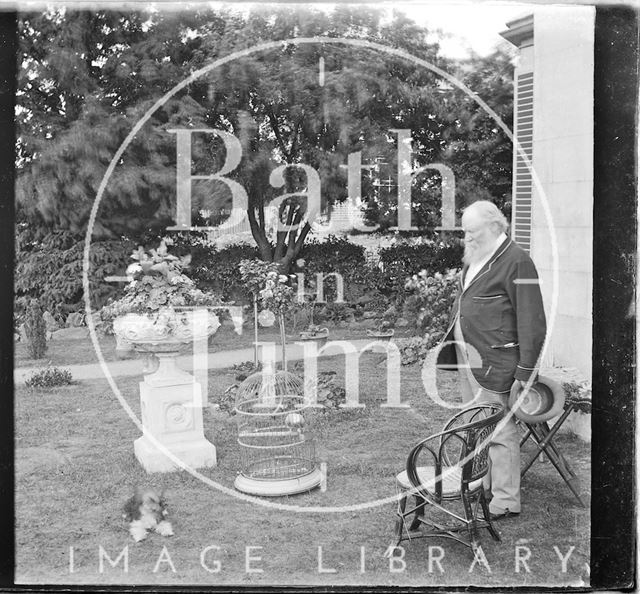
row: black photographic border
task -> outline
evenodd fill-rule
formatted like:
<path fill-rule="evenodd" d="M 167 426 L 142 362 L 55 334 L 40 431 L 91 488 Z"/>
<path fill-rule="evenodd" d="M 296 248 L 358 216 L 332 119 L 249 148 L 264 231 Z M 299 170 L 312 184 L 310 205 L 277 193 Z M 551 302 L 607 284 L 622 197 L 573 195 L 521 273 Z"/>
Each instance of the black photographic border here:
<path fill-rule="evenodd" d="M 637 582 L 636 451 L 636 322 L 635 307 L 637 275 L 638 168 L 639 10 L 627 4 L 598 4 L 595 17 L 594 84 L 593 337 L 592 373 L 593 405 L 591 532 L 591 588 L 563 588 L 562 591 L 634 590 Z M 14 186 L 14 156 L 16 135 L 14 117 L 17 68 L 17 15 L 12 8 L 3 12 L 0 7 L 0 272 L 3 281 L 0 298 L 0 443 L 0 588 L 4 591 L 47 590 L 54 591 L 98 590 L 94 587 L 69 586 L 52 588 L 14 585 L 15 554 L 13 372 Z M 310 587 L 304 589 L 287 587 L 287 591 L 356 591 L 348 587 Z M 427 591 L 423 588 L 385 588 L 368 587 L 366 591 Z M 276 591 L 280 589 L 237 586 L 234 591 Z M 172 591 L 169 587 L 135 587 L 136 591 Z M 103 587 L 99 590 L 127 591 L 134 587 Z M 207 587 L 206 591 L 230 591 L 229 587 Z M 527 588 L 538 591 L 556 591 L 560 588 Z M 184 591 L 204 591 L 198 587 L 180 587 Z M 430 588 L 434 591 L 452 591 L 452 587 Z M 508 592 L 523 588 L 500 588 Z"/>

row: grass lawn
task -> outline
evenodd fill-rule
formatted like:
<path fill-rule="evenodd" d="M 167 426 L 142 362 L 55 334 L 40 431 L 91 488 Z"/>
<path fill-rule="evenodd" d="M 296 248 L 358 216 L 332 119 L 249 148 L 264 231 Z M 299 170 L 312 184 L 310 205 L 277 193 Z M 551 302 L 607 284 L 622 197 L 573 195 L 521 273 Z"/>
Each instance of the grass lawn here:
<path fill-rule="evenodd" d="M 589 510 L 580 508 L 550 463 L 536 463 L 523 482 L 523 515 L 498 523 L 503 542 L 495 543 L 484 530 L 482 545 L 492 572 L 477 564 L 469 571 L 474 557 L 467 548 L 448 540 L 419 540 L 405 544 L 404 572 L 399 561 L 392 567 L 383 554 L 393 541 L 394 503 L 343 513 L 306 513 L 305 506 L 335 506 L 362 503 L 394 495 L 394 475 L 403 469 L 410 446 L 441 427 L 452 412 L 437 405 L 425 395 L 418 366 L 402 367 L 402 395 L 412 406 L 406 409 L 383 409 L 385 371 L 380 354 L 368 353 L 361 357 L 360 400 L 367 408 L 314 414 L 318 460 L 327 464 L 327 490 L 266 501 L 298 506 L 298 511 L 285 511 L 250 503 L 212 488 L 185 472 L 147 475 L 134 458 L 133 442 L 140 434 L 102 378 L 72 386 L 34 391 L 19 386 L 15 393 L 16 499 L 16 581 L 28 583 L 266 585 L 271 584 L 470 585 L 577 585 L 589 581 L 585 567 L 589 560 Z M 155 534 L 137 545 L 130 537 L 121 516 L 123 504 L 136 485 L 166 490 L 175 536 L 168 539 Z M 204 411 L 205 436 L 217 446 L 218 466 L 201 474 L 230 489 L 239 466 L 235 418 L 211 408 Z M 556 438 L 587 493 L 590 482 L 590 446 L 565 434 Z M 212 403 L 234 381 L 231 372 L 210 371 L 209 399 Z M 138 378 L 122 378 L 116 383 L 134 411 L 139 414 Z M 99 546 L 114 560 L 128 545 L 128 572 L 123 570 L 123 559 L 115 568 L 105 561 L 102 574 L 99 570 Z M 429 573 L 428 546 L 443 546 L 442 574 L 436 564 Z M 336 358 L 321 359 L 319 369 L 334 369 L 342 379 L 345 365 Z M 517 547 L 528 560 L 516 573 L 514 561 Z M 322 547 L 323 567 L 337 570 L 333 574 L 318 571 L 318 547 Z M 575 546 L 564 571 L 555 546 L 562 556 Z M 455 381 L 449 377 L 440 391 L 454 393 Z M 219 560 L 220 572 L 210 574 L 201 564 L 201 554 L 211 570 Z M 249 569 L 261 568 L 263 572 L 247 572 L 246 557 L 262 557 L 249 562 Z M 70 573 L 70 546 L 74 552 L 74 573 Z M 56 350 L 59 365 L 71 362 Z M 365 558 L 365 572 L 361 573 L 361 553 Z"/>

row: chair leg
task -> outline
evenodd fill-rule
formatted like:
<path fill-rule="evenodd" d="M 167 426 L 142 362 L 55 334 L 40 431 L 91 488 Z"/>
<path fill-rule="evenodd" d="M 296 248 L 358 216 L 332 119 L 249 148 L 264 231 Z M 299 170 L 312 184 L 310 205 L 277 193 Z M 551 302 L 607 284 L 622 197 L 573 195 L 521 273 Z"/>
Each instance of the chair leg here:
<path fill-rule="evenodd" d="M 398 518 L 396 521 L 395 531 L 395 535 L 397 539 L 396 546 L 403 540 L 403 535 L 405 526 L 404 519 L 404 513 L 406 508 L 407 500 L 407 496 L 402 494 L 398 501 L 398 508 L 397 512 Z"/>
<path fill-rule="evenodd" d="M 480 502 L 482 509 L 484 518 L 487 524 L 487 528 L 493 539 L 497 541 L 501 541 L 500 535 L 493 525 L 491 518 L 490 511 L 487 503 L 486 498 L 482 491 L 480 494 Z"/>
<path fill-rule="evenodd" d="M 476 523 L 471 504 L 468 494 L 462 493 L 462 499 L 469 537 L 471 549 L 475 551 L 479 544 L 479 536 Z"/>
<path fill-rule="evenodd" d="M 409 529 L 411 531 L 417 530 L 419 528 L 421 523 L 420 518 L 424 516 L 425 510 L 426 502 L 424 502 L 416 508 L 415 512 L 414 517 L 410 526 Z M 418 505 L 421 498 L 415 496 L 416 505 Z"/>

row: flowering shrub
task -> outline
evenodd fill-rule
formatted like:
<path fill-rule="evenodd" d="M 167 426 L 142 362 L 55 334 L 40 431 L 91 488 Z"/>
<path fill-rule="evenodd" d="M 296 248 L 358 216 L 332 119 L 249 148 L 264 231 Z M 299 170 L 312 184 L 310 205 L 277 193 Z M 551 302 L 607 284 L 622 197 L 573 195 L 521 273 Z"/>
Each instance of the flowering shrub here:
<path fill-rule="evenodd" d="M 163 239 L 157 249 L 153 249 L 147 254 L 141 246 L 131 257 L 136 261 L 127 268 L 127 274 L 133 278 L 125 289 L 125 296 L 103 307 L 101 311 L 101 319 L 106 322 L 112 322 L 116 318 L 128 313 L 155 314 L 165 313 L 169 315 L 174 307 L 184 307 L 220 305 L 220 300 L 210 293 L 206 293 L 196 287 L 193 281 L 183 273 L 183 269 L 190 263 L 190 255 L 179 258 L 168 253 L 167 246 L 173 245 L 171 239 Z"/>
<path fill-rule="evenodd" d="M 324 371 L 318 373 L 317 382 L 317 400 L 318 404 L 323 405 L 325 410 L 338 409 L 340 405 L 346 403 L 346 392 L 344 387 L 336 380 L 334 371 Z"/>
<path fill-rule="evenodd" d="M 277 272 L 279 268 L 277 264 L 263 261 L 258 259 L 242 259 L 239 264 L 239 269 L 242 282 L 246 290 L 253 294 L 257 298 L 260 292 L 265 286 L 267 275 L 270 272 Z"/>
<path fill-rule="evenodd" d="M 283 313 L 293 304 L 294 288 L 288 283 L 296 275 L 283 275 L 278 272 L 279 267 L 277 263 L 270 263 L 258 260 L 242 260 L 240 264 L 240 271 L 242 279 L 246 287 L 258 300 L 263 308 L 279 314 Z"/>
<path fill-rule="evenodd" d="M 263 309 L 260 313 L 263 322 L 269 324 L 270 320 L 267 312 L 270 311 L 277 315 L 282 349 L 282 360 L 286 370 L 286 353 L 285 314 L 293 305 L 294 289 L 289 283 L 290 278 L 294 279 L 295 275 L 288 276 L 278 273 L 278 263 L 269 263 L 257 260 L 242 260 L 240 264 L 240 271 L 242 279 L 246 287 L 253 295 L 256 301 L 254 307 L 258 301 Z M 255 320 L 255 331 L 257 337 L 257 326 L 258 320 Z"/>
<path fill-rule="evenodd" d="M 584 413 L 592 413 L 592 407 L 591 403 L 592 395 L 592 389 L 591 384 L 588 380 L 581 382 L 571 381 L 562 383 L 562 386 L 565 392 L 567 402 L 574 401 L 574 409 Z"/>
<path fill-rule="evenodd" d="M 34 373 L 24 382 L 27 388 L 46 388 L 73 384 L 72 375 L 70 371 L 65 369 L 60 369 L 56 367 L 47 367 Z"/>
<path fill-rule="evenodd" d="M 426 357 L 429 351 L 436 344 L 431 337 L 421 337 L 417 336 L 415 337 L 405 338 L 397 340 L 396 343 L 400 352 L 402 365 L 410 365 L 414 363 L 422 362 Z"/>
<path fill-rule="evenodd" d="M 405 301 L 404 314 L 409 319 L 414 319 L 417 329 L 422 333 L 429 334 L 437 342 L 442 336 L 448 325 L 451 310 L 457 289 L 458 279 L 458 270 L 450 269 L 443 274 L 438 272 L 430 276 L 424 270 L 408 279 L 403 287 L 408 295 Z"/>
<path fill-rule="evenodd" d="M 290 278 L 285 275 L 279 274 L 275 271 L 269 271 L 267 274 L 264 288 L 259 291 L 259 297 L 262 304 L 265 308 L 282 313 L 292 304 L 294 292 L 293 287 L 288 284 Z"/>

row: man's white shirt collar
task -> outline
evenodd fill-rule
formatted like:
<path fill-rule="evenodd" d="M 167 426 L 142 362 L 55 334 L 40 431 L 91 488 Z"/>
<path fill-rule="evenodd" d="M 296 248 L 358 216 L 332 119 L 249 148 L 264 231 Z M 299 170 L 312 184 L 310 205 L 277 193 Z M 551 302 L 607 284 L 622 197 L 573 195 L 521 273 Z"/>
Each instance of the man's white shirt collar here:
<path fill-rule="evenodd" d="M 483 258 L 477 262 L 469 265 L 464 281 L 464 287 L 466 288 L 473 279 L 478 273 L 493 256 L 501 245 L 507 238 L 506 234 L 503 231 L 497 238 L 493 249 Z"/>

